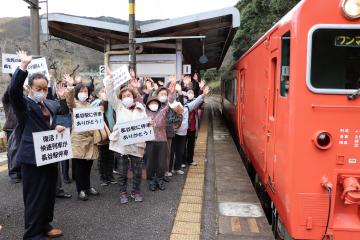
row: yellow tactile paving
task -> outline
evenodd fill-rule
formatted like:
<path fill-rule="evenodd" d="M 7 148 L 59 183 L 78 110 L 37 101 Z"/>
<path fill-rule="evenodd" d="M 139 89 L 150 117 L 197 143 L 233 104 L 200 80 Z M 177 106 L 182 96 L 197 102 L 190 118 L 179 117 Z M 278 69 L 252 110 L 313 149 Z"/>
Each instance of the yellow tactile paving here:
<path fill-rule="evenodd" d="M 197 166 L 190 166 L 188 171 L 187 178 L 185 182 L 180 203 L 178 207 L 176 216 L 170 238 L 170 240 L 200 240 L 201 228 L 201 222 L 203 199 L 203 195 L 205 176 L 205 162 L 207 147 L 207 113 L 205 113 L 202 120 L 200 130 L 196 143 L 196 146 L 194 156 L 194 160 L 197 164 Z"/>
<path fill-rule="evenodd" d="M 8 170 L 8 166 L 6 163 L 5 165 L 1 165 L 0 168 L 0 172 L 2 172 Z"/>
<path fill-rule="evenodd" d="M 201 213 L 202 208 L 202 204 L 198 204 L 184 203 L 180 203 L 178 209 L 178 211 L 185 212 L 192 212 Z"/>
<path fill-rule="evenodd" d="M 176 220 L 175 221 L 187 222 L 200 223 L 201 223 L 201 213 L 178 212 L 176 216 Z"/>
<path fill-rule="evenodd" d="M 189 222 L 175 221 L 174 224 L 172 233 L 177 234 L 175 233 L 180 234 L 188 235 L 191 234 L 199 234 L 200 236 L 200 228 L 201 224 L 200 223 L 196 224 Z"/>
<path fill-rule="evenodd" d="M 183 195 L 181 198 L 181 201 L 179 202 L 183 203 L 187 203 L 202 204 L 202 197 L 194 196 L 187 196 Z"/>
<path fill-rule="evenodd" d="M 186 235 L 180 234 L 172 234 L 170 238 L 170 240 L 200 240 L 200 235 L 196 234 L 190 234 Z"/>
<path fill-rule="evenodd" d="M 191 189 L 184 189 L 182 193 L 183 196 L 195 196 L 202 197 L 203 195 L 203 191 L 195 191 Z"/>

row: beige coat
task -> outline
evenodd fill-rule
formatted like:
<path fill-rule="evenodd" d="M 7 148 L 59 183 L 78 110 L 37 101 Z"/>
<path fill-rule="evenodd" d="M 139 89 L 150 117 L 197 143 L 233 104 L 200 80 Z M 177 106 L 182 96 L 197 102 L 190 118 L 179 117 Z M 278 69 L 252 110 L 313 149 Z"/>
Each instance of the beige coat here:
<path fill-rule="evenodd" d="M 110 150 L 117 152 L 124 155 L 131 155 L 139 157 L 143 157 L 145 150 L 146 144 L 145 142 L 134 144 L 124 146 L 121 143 L 119 131 L 119 124 L 131 121 L 136 120 L 147 118 L 145 107 L 141 103 L 137 102 L 134 110 L 129 110 L 128 108 L 124 107 L 121 101 L 117 96 L 114 91 L 114 87 L 106 81 L 105 84 L 106 90 L 106 94 L 109 102 L 116 111 L 116 123 L 114 127 L 113 131 L 109 138 L 110 138 Z"/>
<path fill-rule="evenodd" d="M 94 131 L 88 131 L 79 133 L 72 131 L 71 136 L 72 149 L 73 153 L 73 158 L 78 159 L 97 160 L 99 156 L 98 146 L 94 142 Z M 87 108 L 92 106 L 87 102 L 83 103 L 79 101 L 74 98 L 74 88 L 68 88 L 66 95 L 67 104 L 71 112 L 75 108 Z"/>

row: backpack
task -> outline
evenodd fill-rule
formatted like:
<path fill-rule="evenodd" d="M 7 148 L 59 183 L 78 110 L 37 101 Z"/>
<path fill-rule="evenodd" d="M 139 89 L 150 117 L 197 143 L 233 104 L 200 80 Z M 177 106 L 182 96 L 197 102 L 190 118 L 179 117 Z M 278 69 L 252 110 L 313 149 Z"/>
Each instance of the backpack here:
<path fill-rule="evenodd" d="M 17 124 L 9 138 L 7 145 L 7 154 L 9 166 L 9 169 L 16 170 L 14 171 L 20 170 L 21 165 L 20 164 L 17 160 L 17 155 L 22 136 L 24 128 L 24 125 L 22 124 Z"/>
<path fill-rule="evenodd" d="M 169 109 L 168 122 L 173 124 L 174 128 L 174 129 L 178 129 L 181 125 L 182 124 L 183 116 L 182 114 L 177 114 L 176 112 L 171 109 Z"/>

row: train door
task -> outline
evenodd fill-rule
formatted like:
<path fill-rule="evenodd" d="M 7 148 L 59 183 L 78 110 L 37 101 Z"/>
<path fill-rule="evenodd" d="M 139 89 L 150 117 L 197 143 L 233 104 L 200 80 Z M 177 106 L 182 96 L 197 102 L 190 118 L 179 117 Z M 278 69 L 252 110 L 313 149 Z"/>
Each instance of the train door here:
<path fill-rule="evenodd" d="M 276 161 L 275 148 L 275 137 L 276 133 L 275 131 L 276 119 L 277 85 L 277 81 L 278 67 L 279 61 L 277 55 L 277 50 L 271 53 L 269 84 L 268 98 L 268 112 L 266 134 L 267 139 L 266 146 L 266 165 L 267 181 L 270 187 L 273 192 L 275 191 L 274 180 L 274 162 Z"/>
<path fill-rule="evenodd" d="M 239 128 L 238 133 L 239 139 L 241 146 L 243 143 L 243 126 L 244 120 L 245 120 L 243 115 L 244 111 L 244 106 L 245 94 L 244 96 L 245 90 L 245 69 L 242 69 L 240 72 L 238 77 L 239 81 L 239 100 L 238 109 L 239 107 L 238 116 L 238 120 Z"/>

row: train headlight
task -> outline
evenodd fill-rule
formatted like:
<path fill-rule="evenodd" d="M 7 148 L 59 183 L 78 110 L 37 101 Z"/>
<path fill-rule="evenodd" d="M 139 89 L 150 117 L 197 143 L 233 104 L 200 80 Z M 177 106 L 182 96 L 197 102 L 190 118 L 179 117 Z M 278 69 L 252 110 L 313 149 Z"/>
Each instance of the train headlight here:
<path fill-rule="evenodd" d="M 344 13 L 348 18 L 355 19 L 360 17 L 360 0 L 343 0 L 342 7 Z"/>
<path fill-rule="evenodd" d="M 316 133 L 314 138 L 313 141 L 316 147 L 317 147 L 322 150 L 324 150 L 329 149 L 332 145 L 332 137 L 330 133 L 323 131 Z"/>

